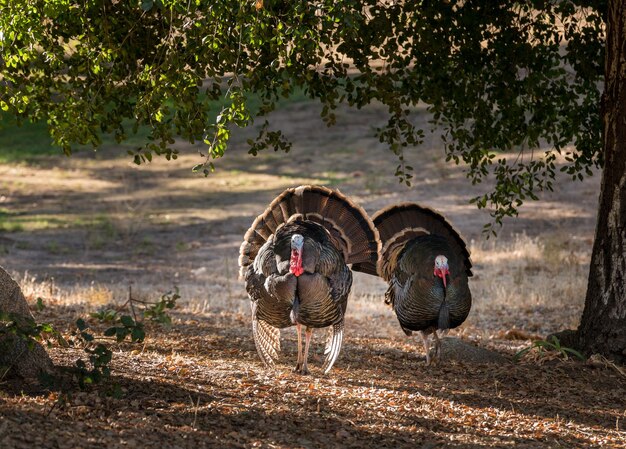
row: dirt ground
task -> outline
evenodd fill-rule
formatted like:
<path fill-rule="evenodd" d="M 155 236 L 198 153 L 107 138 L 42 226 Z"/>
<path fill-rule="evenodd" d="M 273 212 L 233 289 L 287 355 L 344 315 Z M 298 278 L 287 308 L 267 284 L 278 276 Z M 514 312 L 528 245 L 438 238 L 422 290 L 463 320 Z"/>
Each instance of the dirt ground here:
<path fill-rule="evenodd" d="M 247 155 L 244 142 L 255 130 L 238 130 L 228 154 L 207 179 L 189 172 L 198 159 L 197 148 L 183 146 L 177 161 L 158 160 L 139 168 L 112 149 L 0 166 L 0 264 L 16 277 L 31 302 L 42 296 L 47 309 L 34 315 L 69 334 L 76 319 L 102 307 L 124 303 L 130 286 L 135 296 L 153 301 L 176 284 L 182 295 L 171 329 L 149 324 L 145 344 L 114 344 L 112 384 L 120 386 L 121 398 L 107 395 L 107 385 L 82 392 L 77 389 L 19 392 L 8 382 L 0 399 L 0 448 L 182 447 L 531 447 L 626 447 L 626 370 L 604 361 L 580 362 L 534 353 L 514 364 L 512 355 L 548 333 L 576 326 L 582 309 L 599 189 L 599 175 L 578 183 L 565 180 L 539 202 L 525 205 L 518 218 L 508 221 L 497 239 L 484 240 L 481 230 L 489 215 L 467 203 L 487 186 L 470 186 L 460 167 L 444 163 L 438 135 L 429 133 L 423 146 L 404 155 L 415 168 L 415 184 L 410 190 L 393 179 L 396 157 L 369 136 L 384 118 L 380 110 L 339 111 L 337 127 L 326 128 L 318 118 L 319 107 L 305 102 L 287 105 L 272 117 L 295 143 L 289 155 L 268 152 L 254 159 Z M 450 333 L 469 344 L 495 351 L 507 358 L 501 365 L 449 360 L 437 366 L 425 367 L 423 350 L 416 340 L 405 337 L 381 298 L 386 285 L 376 278 L 356 273 L 347 316 L 347 330 L 342 352 L 330 375 L 322 376 L 321 336 L 317 336 L 312 375 L 302 376 L 290 372 L 295 360 L 294 332 L 286 331 L 283 362 L 276 371 L 265 370 L 256 354 L 251 334 L 248 301 L 238 276 L 237 251 L 243 235 L 255 216 L 285 187 L 314 182 L 343 190 L 371 213 L 393 202 L 416 201 L 440 210 L 469 241 L 476 273 L 471 283 L 474 305 L 466 324 Z M 70 367 L 83 352 L 54 346 L 49 350 L 56 364 Z M 425 112 L 416 118 L 426 123 Z"/>

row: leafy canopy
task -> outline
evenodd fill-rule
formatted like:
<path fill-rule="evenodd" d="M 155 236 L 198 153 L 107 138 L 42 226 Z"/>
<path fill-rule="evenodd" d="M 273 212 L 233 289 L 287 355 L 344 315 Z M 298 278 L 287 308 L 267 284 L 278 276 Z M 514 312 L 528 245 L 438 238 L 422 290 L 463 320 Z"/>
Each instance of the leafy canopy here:
<path fill-rule="evenodd" d="M 400 158 L 396 175 L 407 184 L 411 176 L 402 150 L 420 143 L 425 131 L 413 125 L 412 114 L 418 104 L 425 104 L 435 126 L 442 130 L 448 160 L 467 163 L 467 176 L 476 184 L 492 173 L 498 182 L 493 190 L 472 200 L 480 207 L 491 207 L 495 223 L 517 212 L 517 206 L 543 189 L 552 189 L 557 154 L 563 154 L 567 162 L 563 169 L 576 178 L 591 173 L 590 167 L 601 164 L 600 90 L 603 73 L 604 43 L 603 2 L 555 1 L 496 2 L 489 0 L 414 1 L 354 0 L 285 1 L 183 0 L 0 0 L 0 108 L 16 120 L 46 121 L 54 141 L 69 155 L 75 144 L 99 145 L 103 134 L 112 134 L 120 142 L 145 125 L 151 129 L 148 144 L 130 153 L 138 164 L 158 155 L 176 158 L 175 138 L 206 142 L 205 158 L 194 169 L 208 174 L 213 168 L 212 160 L 224 156 L 233 126 L 245 127 L 255 120 L 263 120 L 258 136 L 249 142 L 252 156 L 267 147 L 289 151 L 290 143 L 280 131 L 272 129 L 267 117 L 279 99 L 300 91 L 323 104 L 321 119 L 331 126 L 335 121 L 334 109 L 342 103 L 359 108 L 375 102 L 386 107 L 389 119 L 374 132 Z M 217 119 L 210 109 L 217 104 L 220 109 Z M 506 158 L 501 152 L 514 152 L 516 158 Z M 549 151 L 539 150 L 541 144 L 549 144 Z"/>

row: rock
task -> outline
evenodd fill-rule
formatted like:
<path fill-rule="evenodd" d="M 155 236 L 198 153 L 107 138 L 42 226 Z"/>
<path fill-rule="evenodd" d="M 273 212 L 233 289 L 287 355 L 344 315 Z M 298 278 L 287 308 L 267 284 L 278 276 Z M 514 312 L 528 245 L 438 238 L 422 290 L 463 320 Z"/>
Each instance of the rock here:
<path fill-rule="evenodd" d="M 0 335 L 0 378 L 4 375 L 14 375 L 26 380 L 35 380 L 41 372 L 51 372 L 53 367 L 51 359 L 41 344 L 33 341 L 32 348 L 22 339 L 13 335 Z M 11 314 L 24 323 L 34 319 L 23 294 L 19 286 L 4 269 L 0 266 L 0 313 Z"/>
<path fill-rule="evenodd" d="M 457 338 L 451 337 L 441 338 L 441 360 L 444 362 L 449 360 L 453 360 L 470 364 L 485 364 L 489 363 L 498 364 L 503 364 L 509 362 L 506 357 L 497 352 L 476 346 Z"/>

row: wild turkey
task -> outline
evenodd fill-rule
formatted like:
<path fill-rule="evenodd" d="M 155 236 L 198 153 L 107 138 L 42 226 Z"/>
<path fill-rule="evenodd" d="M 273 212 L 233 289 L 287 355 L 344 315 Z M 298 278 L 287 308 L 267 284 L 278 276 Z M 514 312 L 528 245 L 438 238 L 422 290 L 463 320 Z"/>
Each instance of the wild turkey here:
<path fill-rule="evenodd" d="M 437 331 L 444 332 L 463 323 L 471 309 L 471 295 L 468 284 L 468 277 L 472 276 L 470 256 L 464 241 L 443 216 L 433 210 L 410 203 L 390 206 L 379 211 L 372 217 L 383 244 L 377 265 L 370 261 L 353 265 L 353 270 L 381 276 L 389 285 L 384 301 L 391 305 L 404 332 L 410 336 L 414 330 L 419 332 L 425 348 L 427 365 L 431 363 L 429 335 L 434 335 L 434 359 L 440 359 L 440 343 Z"/>
<path fill-rule="evenodd" d="M 240 249 L 239 265 L 251 303 L 253 336 L 259 356 L 267 366 L 274 366 L 280 350 L 280 329 L 296 325 L 298 340 L 298 357 L 295 371 L 308 374 L 307 362 L 310 342 L 314 328 L 332 327 L 325 353 L 324 374 L 330 370 L 338 356 L 342 345 L 345 313 L 353 276 L 347 264 L 362 262 L 376 263 L 379 243 L 378 234 L 368 215 L 358 206 L 338 191 L 318 186 L 301 186 L 283 191 L 254 222 L 246 234 Z M 303 353 L 301 331 L 305 326 L 305 347 Z"/>

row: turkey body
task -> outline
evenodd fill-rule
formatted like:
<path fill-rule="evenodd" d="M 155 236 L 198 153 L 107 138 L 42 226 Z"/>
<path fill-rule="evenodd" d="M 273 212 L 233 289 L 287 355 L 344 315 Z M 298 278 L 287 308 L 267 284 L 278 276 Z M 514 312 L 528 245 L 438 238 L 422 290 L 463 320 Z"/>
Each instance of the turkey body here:
<path fill-rule="evenodd" d="M 339 355 L 343 338 L 344 318 L 352 281 L 352 274 L 347 264 L 351 259 L 376 261 L 378 244 L 377 234 L 372 222 L 363 211 L 338 192 L 315 186 L 303 186 L 296 189 L 289 189 L 276 199 L 264 214 L 259 216 L 247 234 L 241 249 L 240 263 L 252 309 L 253 333 L 258 353 L 266 365 L 273 366 L 280 352 L 280 330 L 295 325 L 298 337 L 298 359 L 295 371 L 308 373 L 307 360 L 313 329 L 327 328 L 331 330 L 325 353 L 324 373 L 328 372 Z M 305 328 L 305 346 L 302 352 L 301 328 Z"/>
<path fill-rule="evenodd" d="M 261 249 L 257 257 L 260 263 L 251 265 L 246 276 L 246 288 L 250 296 L 257 301 L 257 318 L 279 329 L 299 324 L 314 328 L 327 327 L 341 322 L 346 310 L 348 297 L 352 283 L 352 273 L 346 264 L 342 253 L 334 247 L 323 227 L 317 223 L 306 221 L 295 221 L 280 228 L 272 240 Z M 299 277 L 290 272 L 291 239 L 295 233 L 304 236 L 303 260 L 302 264 L 304 271 Z"/>
<path fill-rule="evenodd" d="M 425 347 L 427 363 L 431 362 L 429 335 L 435 339 L 434 357 L 440 358 L 440 346 L 438 333 L 443 333 L 462 324 L 470 313 L 472 299 L 468 279 L 472 274 L 469 253 L 463 240 L 445 218 L 433 210 L 411 203 L 391 206 L 376 213 L 373 220 L 383 242 L 376 266 L 369 262 L 353 265 L 353 270 L 381 276 L 388 284 L 384 302 L 391 305 L 404 332 L 409 335 L 418 330 Z"/>
<path fill-rule="evenodd" d="M 425 235 L 414 238 L 406 243 L 396 262 L 386 295 L 386 302 L 391 304 L 401 326 L 408 336 L 413 331 L 433 331 L 437 329 L 444 330 L 457 327 L 465 321 L 471 308 L 471 294 L 468 283 L 468 277 L 462 262 L 451 249 L 444 237 L 433 235 Z M 450 270 L 445 287 L 441 278 L 433 275 L 434 258 L 440 254 L 447 257 Z"/>

